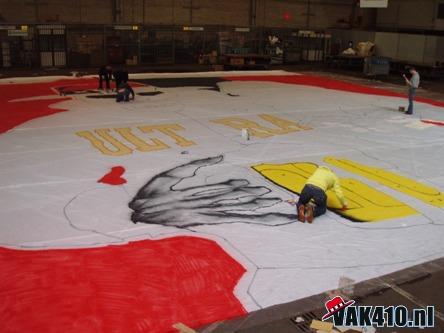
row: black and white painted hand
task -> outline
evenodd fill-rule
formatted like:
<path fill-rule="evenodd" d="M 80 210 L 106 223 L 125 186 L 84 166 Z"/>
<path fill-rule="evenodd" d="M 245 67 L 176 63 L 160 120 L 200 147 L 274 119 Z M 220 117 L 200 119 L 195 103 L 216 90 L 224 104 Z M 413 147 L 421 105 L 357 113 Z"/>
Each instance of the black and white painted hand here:
<path fill-rule="evenodd" d="M 240 222 L 275 226 L 289 223 L 295 220 L 295 215 L 278 212 L 259 212 L 259 210 L 272 207 L 283 201 L 277 197 L 266 197 L 272 190 L 264 186 L 251 186 L 249 181 L 245 179 L 230 179 L 222 182 L 179 188 L 179 184 L 186 179 L 191 179 L 196 176 L 199 169 L 223 162 L 223 156 L 218 156 L 193 161 L 161 173 L 152 178 L 146 185 L 142 187 L 130 203 L 129 206 L 133 211 L 131 218 L 134 223 L 138 222 L 152 224 L 157 224 L 180 227 L 180 228 L 207 224 L 216 224 Z"/>

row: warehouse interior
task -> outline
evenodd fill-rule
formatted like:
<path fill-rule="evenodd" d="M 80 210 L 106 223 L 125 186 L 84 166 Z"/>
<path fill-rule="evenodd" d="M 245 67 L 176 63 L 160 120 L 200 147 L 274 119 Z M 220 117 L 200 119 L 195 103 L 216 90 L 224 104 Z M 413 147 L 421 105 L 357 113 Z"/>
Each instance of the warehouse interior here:
<path fill-rule="evenodd" d="M 444 332 L 444 94 L 444 0 L 0 0 L 0 266 L 0 332 L 12 332 L 283 333 L 355 333 Z"/>
<path fill-rule="evenodd" d="M 181 64 L 200 65 L 200 69 L 208 70 L 226 65 L 249 67 L 306 63 L 315 66 L 325 65 L 363 68 L 363 56 L 375 56 L 389 59 L 398 70 L 402 65 L 415 64 L 436 75 L 441 74 L 443 49 L 444 5 L 438 0 L 409 1 L 393 0 L 387 8 L 361 8 L 359 1 L 345 0 L 276 1 L 272 0 L 230 1 L 107 1 L 54 1 L 2 1 L 0 41 L 2 52 L 0 66 L 5 69 L 14 68 L 83 68 L 96 67 L 106 63 L 117 65 L 138 66 L 175 65 Z M 361 42 L 370 42 L 376 46 L 370 50 L 361 47 L 355 59 L 337 59 L 350 44 L 355 50 Z M 252 54 L 263 58 L 237 59 L 227 59 L 226 54 Z M 272 44 L 269 37 L 278 38 L 277 42 Z"/>

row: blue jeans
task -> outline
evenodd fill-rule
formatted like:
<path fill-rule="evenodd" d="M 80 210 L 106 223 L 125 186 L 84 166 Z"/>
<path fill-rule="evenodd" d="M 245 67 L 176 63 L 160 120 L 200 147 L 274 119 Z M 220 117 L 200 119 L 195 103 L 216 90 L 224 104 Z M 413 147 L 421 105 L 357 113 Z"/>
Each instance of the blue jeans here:
<path fill-rule="evenodd" d="M 413 112 L 413 105 L 414 99 L 416 92 L 416 88 L 410 86 L 408 96 L 409 104 L 408 109 L 406 113 L 408 114 L 412 114 Z"/>
<path fill-rule="evenodd" d="M 314 217 L 316 217 L 325 214 L 327 209 L 327 197 L 325 192 L 320 188 L 316 186 L 310 184 L 306 184 L 303 189 L 300 195 L 299 200 L 297 204 L 298 208 L 301 205 L 307 205 L 312 199 L 315 203 L 314 212 Z"/>

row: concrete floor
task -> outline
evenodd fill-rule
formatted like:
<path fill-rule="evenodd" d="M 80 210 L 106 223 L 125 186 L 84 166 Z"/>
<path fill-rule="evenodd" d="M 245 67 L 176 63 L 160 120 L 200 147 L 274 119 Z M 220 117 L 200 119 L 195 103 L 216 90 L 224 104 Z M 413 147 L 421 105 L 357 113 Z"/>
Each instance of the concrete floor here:
<path fill-rule="evenodd" d="M 440 259 L 385 276 L 360 283 L 354 286 L 351 293 L 338 290 L 336 294 L 341 294 L 350 299 L 355 299 L 358 305 L 366 306 L 370 305 L 377 306 L 392 306 L 403 305 L 407 307 L 409 311 L 427 306 L 435 306 L 435 327 L 422 329 L 408 328 L 378 328 L 376 332 L 381 333 L 419 332 L 438 333 L 444 332 L 444 259 Z M 331 293 L 324 293 L 291 303 L 276 306 L 251 313 L 246 317 L 227 322 L 217 323 L 203 328 L 198 332 L 205 333 L 225 333 L 229 332 L 238 333 L 289 333 L 312 332 L 309 328 L 312 319 L 320 320 L 326 309 L 321 304 L 330 297 Z M 293 320 L 298 317 L 302 317 L 306 321 L 298 324 Z"/>

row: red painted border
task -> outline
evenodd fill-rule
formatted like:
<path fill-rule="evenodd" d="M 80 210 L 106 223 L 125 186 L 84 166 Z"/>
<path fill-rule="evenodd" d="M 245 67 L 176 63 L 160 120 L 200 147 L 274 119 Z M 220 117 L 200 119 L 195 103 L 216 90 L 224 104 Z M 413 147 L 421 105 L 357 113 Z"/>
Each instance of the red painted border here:
<path fill-rule="evenodd" d="M 394 92 L 389 90 L 371 87 L 342 81 L 321 76 L 305 75 L 286 75 L 279 76 L 266 75 L 262 76 L 238 76 L 226 77 L 225 80 L 236 81 L 262 81 L 302 85 L 318 87 L 327 89 L 372 95 L 407 98 L 407 95 Z M 415 101 L 429 104 L 435 106 L 444 107 L 444 102 L 421 97 L 416 97 Z"/>
<path fill-rule="evenodd" d="M 438 126 L 444 126 L 444 121 L 435 120 L 425 119 L 420 120 L 424 123 L 431 124 Z"/>
<path fill-rule="evenodd" d="M 51 106 L 62 101 L 69 99 L 69 96 L 66 99 L 11 102 L 11 100 L 51 95 L 57 95 L 56 90 L 62 88 L 70 90 L 81 90 L 96 89 L 98 84 L 97 78 L 82 78 L 78 79 L 66 79 L 42 83 L 10 84 L 0 85 L 1 92 L 0 97 L 0 133 L 3 133 L 21 124 L 30 120 L 68 110 L 57 108 L 51 108 Z M 242 76 L 224 77 L 223 80 L 236 81 L 263 81 L 312 86 L 342 91 L 392 97 L 406 97 L 405 95 L 382 89 L 370 87 L 319 76 L 305 75 L 296 75 L 278 76 L 264 75 L 262 76 Z M 416 101 L 428 104 L 435 106 L 444 107 L 444 102 L 421 97 L 417 97 Z"/>
<path fill-rule="evenodd" d="M 71 99 L 70 97 L 55 99 L 41 99 L 30 101 L 20 101 L 14 102 L 13 100 L 55 95 L 58 95 L 58 89 L 70 90 L 75 91 L 97 89 L 99 81 L 95 78 L 80 78 L 76 79 L 65 79 L 48 82 L 30 83 L 18 83 L 4 84 L 0 85 L 0 134 L 28 121 L 68 110 L 50 106 Z M 140 86 L 142 84 L 134 83 L 135 86 Z"/>
<path fill-rule="evenodd" d="M 161 240 L 148 240 L 133 242 L 124 245 L 82 249 L 32 250 L 14 250 L 0 247 L 0 325 L 2 333 L 23 332 L 41 333 L 56 332 L 90 333 L 105 332 L 146 332 L 153 333 L 176 332 L 171 325 L 181 322 L 192 328 L 246 314 L 245 309 L 232 292 L 246 270 L 213 241 L 195 237 L 174 237 Z"/>

